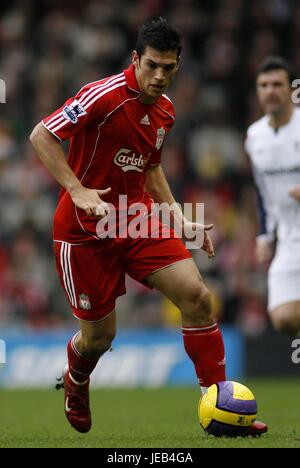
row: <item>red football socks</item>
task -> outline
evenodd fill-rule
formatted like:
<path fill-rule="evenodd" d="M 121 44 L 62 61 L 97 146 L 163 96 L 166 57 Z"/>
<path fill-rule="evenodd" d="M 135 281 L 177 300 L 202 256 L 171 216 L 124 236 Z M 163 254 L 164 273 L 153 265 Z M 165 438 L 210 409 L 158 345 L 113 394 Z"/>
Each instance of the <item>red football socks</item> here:
<path fill-rule="evenodd" d="M 75 383 L 82 384 L 88 381 L 90 375 L 96 366 L 99 360 L 94 361 L 87 358 L 81 355 L 78 351 L 75 345 L 75 341 L 77 334 L 69 341 L 67 347 L 68 357 L 69 373 L 71 380 Z"/>
<path fill-rule="evenodd" d="M 224 346 L 222 336 L 217 324 L 216 323 L 212 325 L 197 327 L 182 327 L 182 331 L 185 350 L 192 361 L 193 361 L 200 386 L 206 388 L 217 382 L 226 380 L 225 369 L 225 357 Z"/>

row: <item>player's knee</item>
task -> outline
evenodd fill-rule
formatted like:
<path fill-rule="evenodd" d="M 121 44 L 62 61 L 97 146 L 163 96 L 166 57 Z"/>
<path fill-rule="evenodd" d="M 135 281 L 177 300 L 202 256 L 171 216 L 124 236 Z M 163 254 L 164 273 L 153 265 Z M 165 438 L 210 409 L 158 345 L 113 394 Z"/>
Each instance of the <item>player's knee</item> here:
<path fill-rule="evenodd" d="M 201 324 L 201 323 L 205 324 L 212 319 L 211 314 L 211 300 L 210 293 L 204 284 L 199 282 L 199 283 L 194 285 L 187 291 L 182 311 L 185 318 L 189 320 L 194 321 Z"/>
<path fill-rule="evenodd" d="M 96 335 L 85 340 L 84 349 L 85 347 L 86 354 L 92 355 L 95 356 L 100 356 L 110 349 L 111 347 L 112 342 L 115 337 L 115 331 L 110 330 L 100 335 Z"/>
<path fill-rule="evenodd" d="M 99 351 L 102 353 L 103 353 L 110 349 L 112 342 L 115 336 L 115 332 L 109 331 L 111 332 L 107 332 L 103 335 L 94 339 L 93 345 L 94 349 Z"/>

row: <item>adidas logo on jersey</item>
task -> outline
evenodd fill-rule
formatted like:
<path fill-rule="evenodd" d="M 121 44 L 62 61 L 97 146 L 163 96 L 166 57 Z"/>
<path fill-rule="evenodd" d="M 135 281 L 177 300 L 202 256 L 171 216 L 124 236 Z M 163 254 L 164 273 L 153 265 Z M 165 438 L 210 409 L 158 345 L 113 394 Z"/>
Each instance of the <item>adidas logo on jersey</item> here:
<path fill-rule="evenodd" d="M 149 118 L 147 113 L 140 121 L 140 124 L 146 125 L 150 125 L 150 123 Z"/>

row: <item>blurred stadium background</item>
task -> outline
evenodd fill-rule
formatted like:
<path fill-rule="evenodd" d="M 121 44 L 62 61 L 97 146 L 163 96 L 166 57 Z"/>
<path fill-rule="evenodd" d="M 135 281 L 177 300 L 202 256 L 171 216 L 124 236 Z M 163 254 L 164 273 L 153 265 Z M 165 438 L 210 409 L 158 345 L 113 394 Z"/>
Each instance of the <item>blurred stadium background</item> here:
<path fill-rule="evenodd" d="M 225 334 L 227 352 L 230 356 L 229 377 L 237 379 L 260 375 L 299 374 L 299 367 L 291 362 L 291 340 L 275 334 L 271 329 L 266 312 L 266 271 L 257 265 L 254 253 L 254 244 L 257 228 L 255 197 L 248 164 L 242 147 L 246 127 L 260 116 L 254 86 L 256 67 L 267 55 L 275 53 L 285 56 L 300 70 L 300 3 L 296 0 L 141 0 L 137 1 L 125 0 L 32 0 L 0 1 L 0 78 L 6 81 L 6 104 L 0 104 L 0 334 L 7 344 L 7 365 L 0 370 L 0 384 L 11 386 L 50 385 L 64 360 L 66 341 L 76 326 L 56 276 L 51 242 L 52 218 L 59 187 L 39 162 L 28 140 L 29 131 L 43 117 L 59 106 L 85 83 L 117 72 L 129 64 L 138 24 L 161 14 L 184 33 L 184 46 L 180 71 L 168 94 L 175 103 L 177 122 L 165 145 L 163 165 L 175 196 L 179 202 L 205 202 L 206 223 L 214 223 L 213 238 L 217 254 L 214 260 L 208 260 L 203 253 L 192 251 L 198 266 L 212 292 L 213 305 Z M 157 292 L 151 292 L 129 279 L 127 285 L 128 293 L 118 301 L 119 337 L 116 341 L 115 351 L 104 357 L 99 376 L 94 379 L 100 385 L 155 385 L 195 383 L 192 369 L 183 351 L 179 329 L 179 312 Z M 120 380 L 113 380 L 118 367 Z"/>

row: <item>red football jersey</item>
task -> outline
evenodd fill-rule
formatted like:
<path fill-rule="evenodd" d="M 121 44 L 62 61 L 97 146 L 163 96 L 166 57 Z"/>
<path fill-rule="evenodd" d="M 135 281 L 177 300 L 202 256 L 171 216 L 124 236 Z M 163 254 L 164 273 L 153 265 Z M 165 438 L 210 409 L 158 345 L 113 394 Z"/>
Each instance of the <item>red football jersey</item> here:
<path fill-rule="evenodd" d="M 84 187 L 95 189 L 104 189 L 111 186 L 111 193 L 103 197 L 104 201 L 112 203 L 117 209 L 120 195 L 127 195 L 128 205 L 141 202 L 150 208 L 153 200 L 144 190 L 146 167 L 159 164 L 165 135 L 171 128 L 174 122 L 174 108 L 169 98 L 163 95 L 153 104 L 144 104 L 139 100 L 140 92 L 136 79 L 133 64 L 122 73 L 86 85 L 72 98 L 66 101 L 64 105 L 42 121 L 45 128 L 62 141 L 70 139 L 70 144 L 67 161 L 73 171 L 80 180 Z M 96 228 L 98 219 L 88 216 L 74 205 L 68 192 L 62 189 L 54 217 L 54 239 L 74 243 L 79 243 L 98 239 Z"/>

